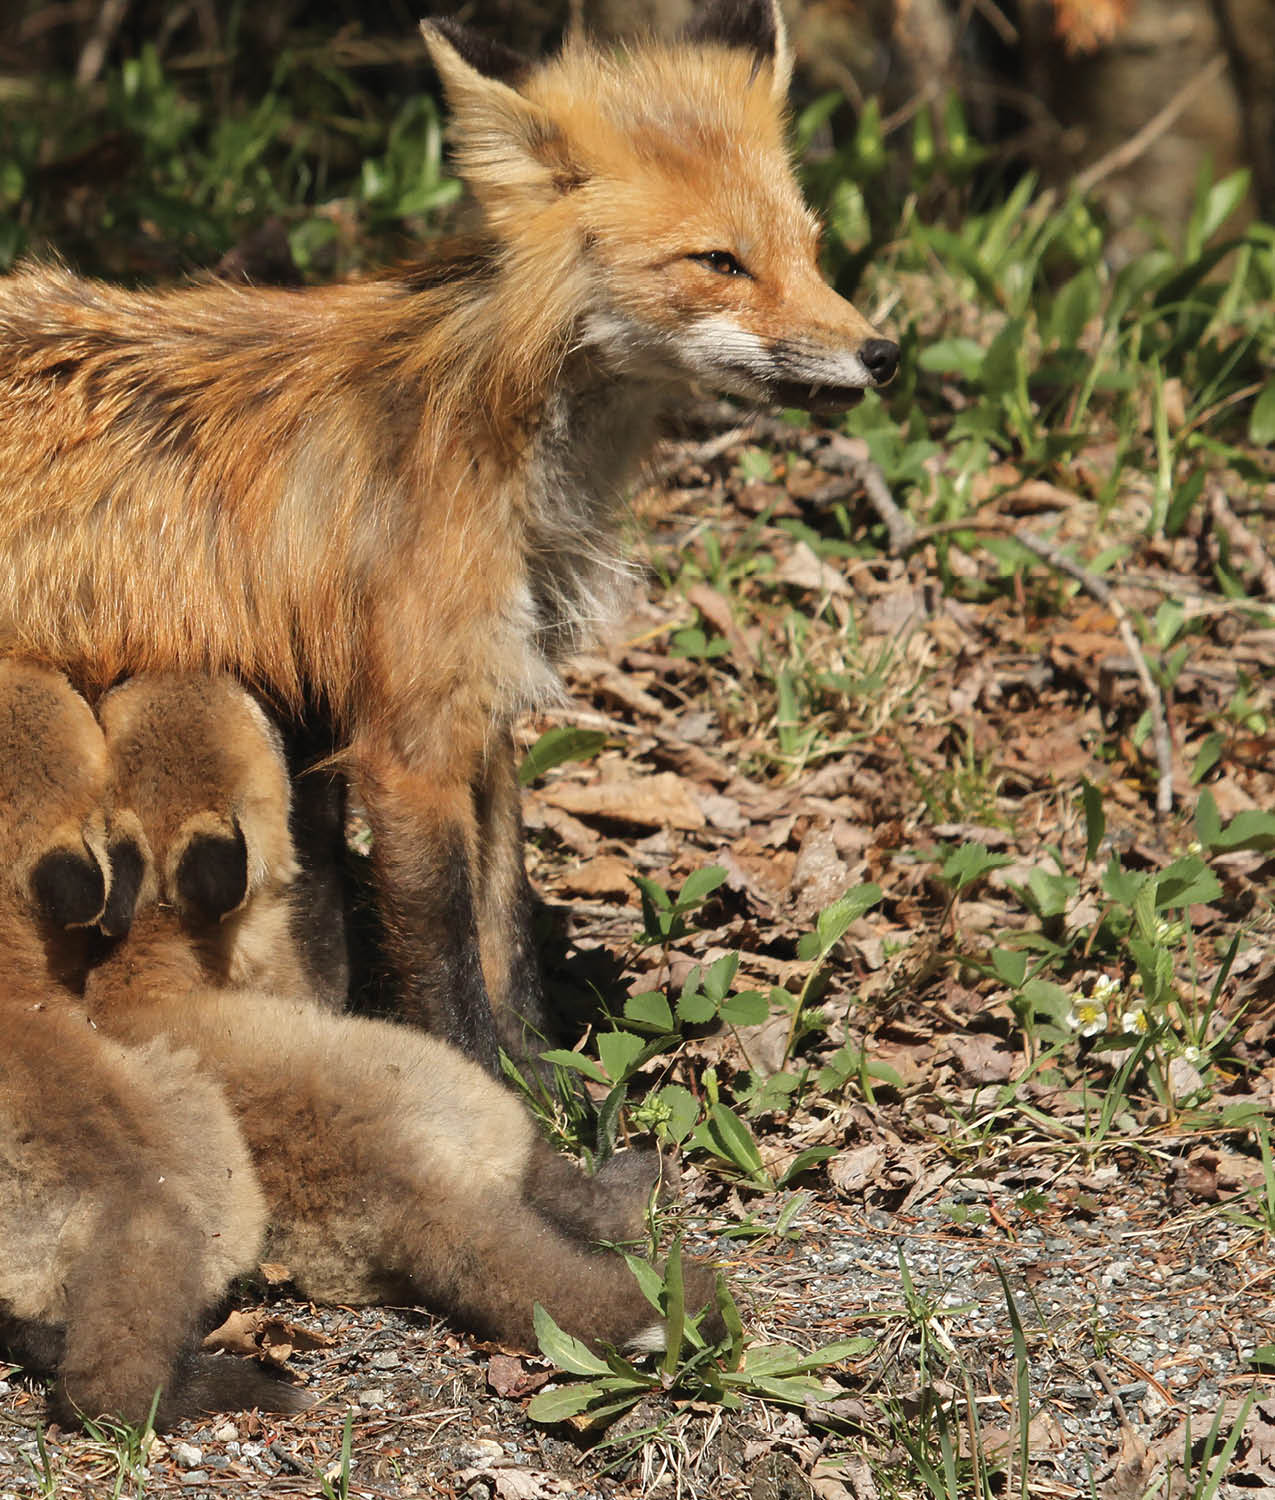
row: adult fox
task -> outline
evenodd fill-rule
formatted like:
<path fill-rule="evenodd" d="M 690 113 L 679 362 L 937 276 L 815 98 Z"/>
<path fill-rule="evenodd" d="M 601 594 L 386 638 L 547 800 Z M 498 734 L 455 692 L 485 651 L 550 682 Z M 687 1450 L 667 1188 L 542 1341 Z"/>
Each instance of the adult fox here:
<path fill-rule="evenodd" d="M 509 1017 L 544 1024 L 528 930 L 529 905 L 510 729 L 516 713 L 558 692 L 557 665 L 611 610 L 620 571 L 618 519 L 625 488 L 650 446 L 659 418 L 698 382 L 757 401 L 840 410 L 894 375 L 899 352 L 820 279 L 816 226 L 794 182 L 783 134 L 789 59 L 777 0 L 724 0 L 707 8 L 680 41 L 605 53 L 573 39 L 559 57 L 533 66 L 443 20 L 422 25 L 451 109 L 457 168 L 476 198 L 476 229 L 423 262 L 359 283 L 296 292 L 212 283 L 159 292 L 112 289 L 49 266 L 29 266 L 0 284 L 0 645 L 63 666 L 88 690 L 142 669 L 232 670 L 287 707 L 318 699 L 335 718 L 346 765 L 370 817 L 380 907 L 406 1017 L 422 1021 L 494 1070 L 499 1039 L 516 1045 Z"/>

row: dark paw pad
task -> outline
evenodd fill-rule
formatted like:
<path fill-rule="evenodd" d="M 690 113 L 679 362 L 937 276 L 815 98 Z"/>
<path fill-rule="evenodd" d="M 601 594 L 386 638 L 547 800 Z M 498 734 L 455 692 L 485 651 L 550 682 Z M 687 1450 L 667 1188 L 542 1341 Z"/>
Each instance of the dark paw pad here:
<path fill-rule="evenodd" d="M 99 923 L 102 932 L 109 937 L 118 937 L 126 933 L 131 925 L 145 871 L 145 858 L 139 845 L 131 839 L 110 843 L 108 850 L 111 876 L 110 887 Z"/>
<path fill-rule="evenodd" d="M 210 921 L 218 921 L 241 905 L 248 893 L 248 865 L 246 841 L 236 821 L 232 835 L 197 833 L 191 839 L 180 859 L 176 875 L 176 897 L 184 913 Z"/>
<path fill-rule="evenodd" d="M 42 913 L 54 926 L 65 928 L 89 925 L 97 920 L 102 911 L 106 897 L 106 881 L 97 860 L 87 849 L 82 852 L 62 849 L 46 854 L 36 865 L 31 876 L 31 891 Z"/>

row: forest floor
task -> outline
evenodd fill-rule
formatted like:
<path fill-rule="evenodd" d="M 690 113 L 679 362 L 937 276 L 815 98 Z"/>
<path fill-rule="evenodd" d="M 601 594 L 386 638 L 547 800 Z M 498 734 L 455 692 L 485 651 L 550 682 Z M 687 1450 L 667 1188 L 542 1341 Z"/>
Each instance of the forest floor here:
<path fill-rule="evenodd" d="M 854 1497 L 1015 1493 L 1044 1497 L 1275 1496 L 1275 1182 L 1265 1130 L 1275 1088 L 1275 924 L 1263 810 L 1275 808 L 1271 683 L 1275 678 L 1275 615 L 1217 593 L 1211 569 L 1221 526 L 1240 526 L 1255 570 L 1271 566 L 1263 519 L 1203 508 L 1173 539 L 1149 537 L 1136 484 L 1112 509 L 1007 468 L 979 477 L 985 529 L 1045 535 L 1085 557 L 1122 545 L 1112 605 L 1042 561 L 1005 577 L 1002 554 L 932 532 L 889 554 L 861 484 L 867 448 L 854 437 L 767 422 L 733 431 L 719 410 L 661 457 L 660 479 L 636 503 L 645 571 L 626 622 L 568 673 L 569 704 L 525 729 L 528 746 L 554 724 L 595 732 L 591 757 L 554 766 L 526 794 L 532 876 L 544 901 L 551 989 L 565 1010 L 655 991 L 674 998 L 723 955 L 739 955 L 733 986 L 770 997 L 760 1025 L 688 1026 L 632 1080 L 730 1100 L 757 1148 L 760 1170 L 688 1140 L 679 1213 L 688 1248 L 720 1259 L 752 1339 L 810 1350 L 862 1336 L 861 1353 L 821 1371 L 822 1393 L 790 1405 L 748 1390 L 737 1409 L 657 1390 L 609 1426 L 531 1421 L 526 1402 L 554 1377 L 546 1359 L 478 1345 L 414 1309 L 345 1310 L 246 1297 L 238 1337 L 306 1382 L 322 1400 L 301 1418 L 221 1417 L 138 1445 L 45 1430 L 43 1390 L 14 1371 L 0 1385 L 0 1497 L 138 1495 L 554 1496 Z M 1159 922 L 1172 976 L 1156 1010 L 1138 1004 L 1141 952 L 1111 914 L 1137 901 L 1104 873 L 1110 864 L 1157 879 L 1201 846 L 1193 809 L 1206 784 L 1223 827 L 1256 814 L 1256 838 L 1208 841 L 1213 885 Z M 1119 615 L 1163 622 L 1167 602 L 1192 626 L 1165 690 L 1173 811 L 1156 820 L 1157 765 L 1141 681 Z M 725 877 L 667 942 L 652 942 L 633 874 L 673 891 L 704 865 Z M 847 890 L 871 882 L 881 897 L 847 926 L 816 973 L 800 941 Z M 1042 965 L 1036 990 L 1010 955 L 1022 950 Z M 820 1147 L 810 1167 L 775 1187 L 800 1152 Z"/>

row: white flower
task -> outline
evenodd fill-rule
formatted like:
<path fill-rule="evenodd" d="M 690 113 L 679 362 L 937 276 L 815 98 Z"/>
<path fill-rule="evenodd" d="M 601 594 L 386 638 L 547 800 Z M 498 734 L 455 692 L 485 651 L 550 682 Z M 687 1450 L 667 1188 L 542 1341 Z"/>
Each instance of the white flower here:
<path fill-rule="evenodd" d="M 1079 996 L 1073 1000 L 1068 1020 L 1071 1029 L 1082 1037 L 1088 1037 L 1103 1033 L 1107 1029 L 1106 1007 L 1093 999 Z"/>
<path fill-rule="evenodd" d="M 1130 1008 L 1122 1013 L 1121 1020 L 1121 1028 L 1123 1032 L 1144 1035 L 1149 1029 L 1150 1024 L 1145 1010 L 1140 1006 Z"/>

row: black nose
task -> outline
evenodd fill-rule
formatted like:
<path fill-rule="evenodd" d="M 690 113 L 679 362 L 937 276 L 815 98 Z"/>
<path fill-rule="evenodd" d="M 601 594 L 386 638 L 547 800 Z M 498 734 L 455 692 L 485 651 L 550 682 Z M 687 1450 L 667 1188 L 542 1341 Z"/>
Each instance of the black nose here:
<path fill-rule="evenodd" d="M 894 376 L 898 367 L 900 356 L 900 349 L 898 345 L 886 339 L 875 338 L 866 341 L 859 351 L 859 357 L 877 386 L 886 385 Z"/>

